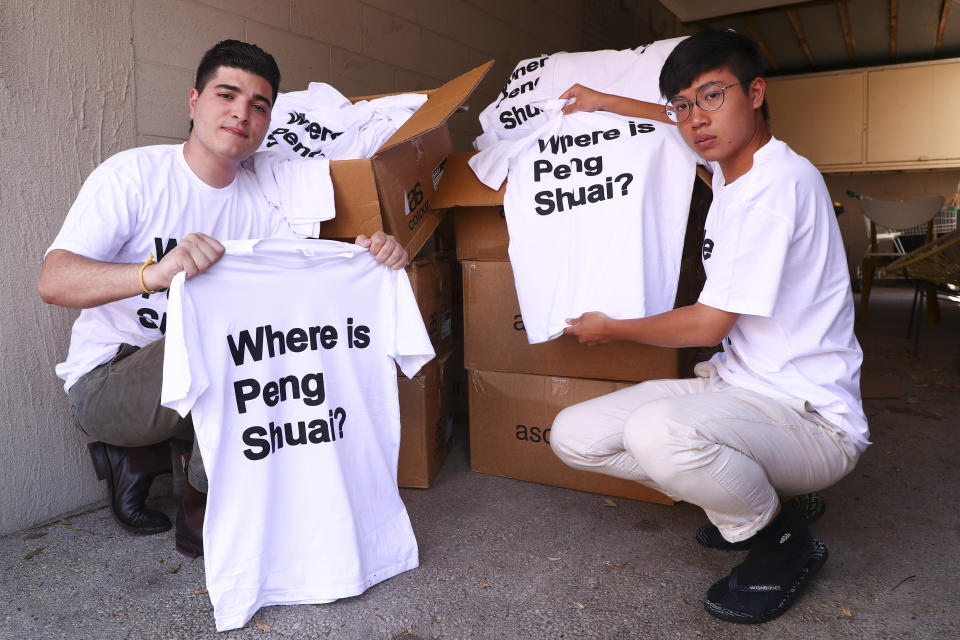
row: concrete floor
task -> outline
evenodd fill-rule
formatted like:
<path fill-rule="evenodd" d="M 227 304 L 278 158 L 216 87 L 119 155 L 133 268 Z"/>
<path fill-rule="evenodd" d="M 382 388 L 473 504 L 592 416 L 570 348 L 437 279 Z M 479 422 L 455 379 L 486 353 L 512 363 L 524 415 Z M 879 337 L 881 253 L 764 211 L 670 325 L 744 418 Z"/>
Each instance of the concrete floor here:
<path fill-rule="evenodd" d="M 823 492 L 828 512 L 812 528 L 828 544 L 831 559 L 799 603 L 783 617 L 760 627 L 742 627 L 713 620 L 701 607 L 706 588 L 742 559 L 743 554 L 699 548 L 691 536 L 705 518 L 697 508 L 684 504 L 667 507 L 618 499 L 609 507 L 601 496 L 531 484 L 470 472 L 465 441 L 458 444 L 432 489 L 402 491 L 420 544 L 421 567 L 370 588 L 364 595 L 327 605 L 268 607 L 243 629 L 217 636 L 204 586 L 203 560 L 188 560 L 174 552 L 173 533 L 147 537 L 130 536 L 115 525 L 105 507 L 0 538 L 0 638 L 255 638 L 422 639 L 691 638 L 959 638 L 960 630 L 960 516 L 956 504 L 960 483 L 956 461 L 960 430 L 960 305 L 944 303 L 942 323 L 922 332 L 920 357 L 914 357 L 905 334 L 911 294 L 902 289 L 878 288 L 871 303 L 871 325 L 858 329 L 865 353 L 864 392 L 877 397 L 864 400 L 875 442 L 849 477 Z M 177 504 L 169 495 L 156 503 L 172 516 Z"/>

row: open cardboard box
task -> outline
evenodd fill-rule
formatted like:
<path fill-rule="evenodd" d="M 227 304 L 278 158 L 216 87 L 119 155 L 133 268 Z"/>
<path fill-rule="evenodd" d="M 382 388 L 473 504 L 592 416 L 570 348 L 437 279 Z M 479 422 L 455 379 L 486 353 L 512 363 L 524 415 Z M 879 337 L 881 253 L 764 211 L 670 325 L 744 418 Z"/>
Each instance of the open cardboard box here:
<path fill-rule="evenodd" d="M 397 238 L 410 256 L 415 255 L 438 226 L 442 214 L 432 202 L 453 147 L 446 121 L 467 100 L 493 64 L 492 60 L 428 92 L 428 100 L 368 159 L 330 161 L 330 170 L 334 191 L 336 218 L 321 225 L 321 237 L 353 241 L 360 233 L 370 235 L 380 229 Z"/>

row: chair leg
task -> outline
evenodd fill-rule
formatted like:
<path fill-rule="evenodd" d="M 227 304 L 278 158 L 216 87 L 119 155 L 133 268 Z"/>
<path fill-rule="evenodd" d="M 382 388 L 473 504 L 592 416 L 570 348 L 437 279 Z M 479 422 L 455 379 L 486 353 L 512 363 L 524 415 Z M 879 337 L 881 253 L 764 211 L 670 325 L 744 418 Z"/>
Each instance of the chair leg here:
<path fill-rule="evenodd" d="M 928 327 L 933 327 L 940 321 L 940 314 L 936 290 L 929 290 L 927 293 L 927 316 L 926 318 Z"/>
<path fill-rule="evenodd" d="M 861 288 L 861 308 L 860 321 L 865 324 L 868 322 L 868 306 L 874 271 L 875 268 L 871 265 L 863 265 L 862 271 Z"/>
<path fill-rule="evenodd" d="M 915 358 L 919 353 L 919 335 L 924 319 L 920 315 L 927 315 L 921 311 L 923 308 L 923 300 L 924 296 L 929 296 L 929 292 L 923 289 L 921 289 L 918 285 L 919 299 L 917 306 L 917 316 L 915 325 L 913 328 L 913 354 Z"/>
<path fill-rule="evenodd" d="M 914 320 L 915 322 L 918 306 L 918 299 L 920 296 L 920 286 L 915 284 L 915 289 L 908 325 L 907 337 L 908 339 L 913 336 Z"/>

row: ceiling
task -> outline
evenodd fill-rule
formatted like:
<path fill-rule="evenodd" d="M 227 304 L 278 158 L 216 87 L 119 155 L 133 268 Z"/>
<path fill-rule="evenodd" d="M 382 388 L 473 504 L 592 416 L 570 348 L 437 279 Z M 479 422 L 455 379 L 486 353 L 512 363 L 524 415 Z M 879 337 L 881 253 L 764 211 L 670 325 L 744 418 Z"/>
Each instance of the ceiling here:
<path fill-rule="evenodd" d="M 752 36 L 759 44 L 767 62 L 770 75 L 789 74 L 960 57 L 960 0 L 814 0 L 787 2 L 771 0 L 658 0 L 668 10 L 689 29 L 712 28 L 730 28 Z"/>

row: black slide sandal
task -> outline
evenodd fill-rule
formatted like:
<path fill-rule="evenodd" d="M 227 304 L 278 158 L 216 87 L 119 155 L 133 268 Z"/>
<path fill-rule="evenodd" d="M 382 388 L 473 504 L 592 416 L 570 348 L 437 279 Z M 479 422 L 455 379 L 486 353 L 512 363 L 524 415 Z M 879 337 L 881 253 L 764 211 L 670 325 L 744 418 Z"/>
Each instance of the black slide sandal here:
<path fill-rule="evenodd" d="M 756 624 L 769 621 L 779 616 L 792 606 L 808 583 L 818 572 L 827 560 L 828 554 L 827 548 L 823 541 L 813 538 L 810 542 L 808 557 L 806 562 L 797 575 L 786 584 L 774 584 L 740 585 L 737 579 L 739 567 L 734 568 L 728 576 L 718 581 L 709 589 L 704 607 L 709 614 L 725 621 L 742 624 Z"/>

